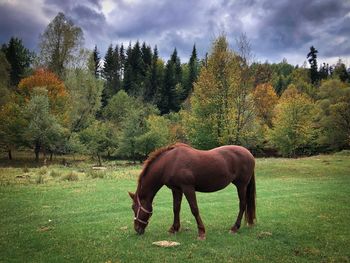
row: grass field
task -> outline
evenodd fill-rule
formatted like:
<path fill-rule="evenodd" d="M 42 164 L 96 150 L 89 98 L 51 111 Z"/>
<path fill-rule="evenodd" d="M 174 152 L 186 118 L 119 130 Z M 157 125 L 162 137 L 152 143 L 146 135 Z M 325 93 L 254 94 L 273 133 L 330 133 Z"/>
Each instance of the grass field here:
<path fill-rule="evenodd" d="M 172 199 L 170 190 L 165 187 L 158 193 L 153 204 L 154 214 L 144 236 L 137 236 L 133 229 L 133 218 L 130 199 L 126 191 L 135 191 L 137 178 L 141 168 L 140 165 L 131 166 L 121 162 L 108 162 L 106 171 L 92 171 L 90 162 L 77 162 L 68 168 L 58 164 L 38 168 L 17 163 L 18 168 L 10 167 L 10 163 L 3 163 L 0 167 L 0 262 L 350 262 L 350 155 L 330 155 L 296 159 L 258 159 L 256 170 L 258 224 L 252 228 L 243 226 L 236 235 L 229 234 L 229 229 L 235 220 L 238 210 L 238 200 L 235 187 L 230 186 L 219 192 L 208 194 L 198 194 L 198 201 L 201 214 L 207 230 L 207 239 L 203 241 L 196 241 L 197 231 L 195 221 L 190 212 L 188 205 L 184 198 L 181 214 L 182 231 L 176 235 L 166 233 L 172 222 Z M 182 243 L 179 247 L 163 248 L 153 246 L 152 241 L 171 240 Z"/>

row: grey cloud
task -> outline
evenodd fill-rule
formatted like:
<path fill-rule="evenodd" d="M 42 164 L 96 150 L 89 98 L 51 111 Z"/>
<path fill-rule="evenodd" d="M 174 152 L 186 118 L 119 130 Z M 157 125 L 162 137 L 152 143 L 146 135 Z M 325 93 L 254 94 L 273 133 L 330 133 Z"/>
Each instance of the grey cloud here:
<path fill-rule="evenodd" d="M 170 0 L 129 1 L 119 0 L 114 2 L 116 7 L 108 15 L 103 13 L 102 0 L 82 0 L 78 2 L 67 0 L 44 0 L 43 4 L 37 8 L 43 11 L 48 20 L 42 22 L 33 14 L 26 13 L 20 5 L 0 4 L 0 40 L 5 43 L 11 35 L 15 35 L 22 38 L 27 46 L 31 48 L 36 47 L 38 40 L 38 35 L 45 29 L 47 21 L 51 21 L 58 12 L 63 12 L 83 29 L 87 47 L 92 48 L 95 43 L 103 55 L 110 42 L 114 44 L 123 42 L 126 47 L 130 41 L 145 41 L 153 46 L 157 45 L 161 56 L 167 60 L 175 47 L 185 63 L 195 42 L 200 57 L 210 50 L 212 40 L 221 32 L 225 32 L 232 47 L 235 40 L 241 33 L 246 33 L 248 38 L 251 42 L 253 51 L 259 58 L 277 61 L 283 56 L 299 54 L 299 58 L 308 52 L 309 47 L 313 45 L 318 49 L 321 56 L 331 57 L 340 56 L 350 56 L 349 36 L 350 32 L 350 2 L 342 0 L 281 0 L 277 1 L 269 0 L 226 0 L 212 1 L 198 0 L 194 1 L 180 0 L 176 1 Z"/>
<path fill-rule="evenodd" d="M 44 27 L 41 23 L 41 21 L 37 20 L 36 17 L 23 11 L 21 8 L 16 8 L 10 5 L 0 4 L 0 43 L 7 43 L 12 36 L 17 37 L 22 39 L 25 46 L 30 49 L 33 50 L 37 48 L 37 45 L 39 34 Z"/>

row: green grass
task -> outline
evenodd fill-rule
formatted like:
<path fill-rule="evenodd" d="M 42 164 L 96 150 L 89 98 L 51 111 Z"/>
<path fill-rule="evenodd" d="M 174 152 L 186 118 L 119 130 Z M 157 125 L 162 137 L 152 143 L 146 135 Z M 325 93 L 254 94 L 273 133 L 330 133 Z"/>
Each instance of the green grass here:
<path fill-rule="evenodd" d="M 172 222 L 172 199 L 170 190 L 165 187 L 158 193 L 153 204 L 154 213 L 144 236 L 137 236 L 133 229 L 133 218 L 130 199 L 126 191 L 134 191 L 141 165 L 131 166 L 122 163 L 108 162 L 106 171 L 91 171 L 92 163 L 85 162 L 75 163 L 69 168 L 56 164 L 43 168 L 37 168 L 33 165 L 27 165 L 29 169 L 5 167 L 0 168 L 0 262 L 350 262 L 350 155 L 334 155 L 297 159 L 258 159 L 256 171 L 258 224 L 252 228 L 243 226 L 236 235 L 229 234 L 229 229 L 235 220 L 238 210 L 238 203 L 236 190 L 232 185 L 219 192 L 208 194 L 198 194 L 198 201 L 202 218 L 207 230 L 207 241 L 196 241 L 197 231 L 195 221 L 190 212 L 187 202 L 183 200 L 181 215 L 183 231 L 175 235 L 168 234 L 167 230 Z M 173 240 L 181 243 L 179 247 L 167 248 L 154 247 L 151 242 L 159 240 Z M 72 173 L 76 174 L 80 180 L 70 181 L 61 179 Z M 38 176 L 43 176 L 43 183 L 36 182 Z"/>

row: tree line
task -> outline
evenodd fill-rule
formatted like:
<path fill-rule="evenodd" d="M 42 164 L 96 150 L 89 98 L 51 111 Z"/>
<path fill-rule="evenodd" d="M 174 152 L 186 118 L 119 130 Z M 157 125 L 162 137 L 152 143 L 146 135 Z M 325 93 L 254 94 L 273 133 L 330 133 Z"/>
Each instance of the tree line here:
<path fill-rule="evenodd" d="M 40 38 L 38 55 L 28 50 L 19 38 L 12 38 L 0 48 L 0 144 L 11 160 L 13 150 L 33 149 L 37 162 L 41 153 L 50 158 L 55 154 L 77 153 L 90 154 L 101 164 L 103 158 L 127 158 L 134 161 L 143 159 L 156 148 L 178 141 L 186 142 L 200 149 L 208 149 L 226 144 L 237 144 L 245 146 L 257 154 L 268 155 L 277 153 L 287 157 L 348 149 L 350 145 L 350 72 L 340 59 L 336 65 L 317 64 L 317 50 L 312 46 L 306 56 L 311 67 L 290 65 L 285 59 L 279 63 L 262 63 L 253 61 L 250 43 L 245 35 L 241 35 L 236 43 L 237 49 L 232 51 L 224 35 L 213 41 L 211 50 L 204 59 L 199 60 L 195 44 L 188 62 L 182 64 L 175 47 L 167 62 L 158 56 L 158 48 L 138 41 L 125 47 L 121 44 L 110 45 L 102 59 L 97 47 L 90 51 L 84 48 L 83 31 L 61 12 L 48 25 Z"/>

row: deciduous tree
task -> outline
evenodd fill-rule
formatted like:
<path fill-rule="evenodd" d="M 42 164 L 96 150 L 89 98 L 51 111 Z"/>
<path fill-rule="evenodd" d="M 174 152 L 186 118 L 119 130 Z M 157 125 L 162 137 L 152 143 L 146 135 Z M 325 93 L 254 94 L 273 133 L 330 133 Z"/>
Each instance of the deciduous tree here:
<path fill-rule="evenodd" d="M 65 71 L 65 70 L 69 64 L 77 55 L 82 45 L 84 39 L 83 37 L 83 33 L 80 27 L 74 25 L 73 21 L 67 18 L 63 13 L 59 12 L 53 20 L 49 24 L 42 35 L 40 37 L 40 41 L 39 45 L 40 49 L 40 60 L 42 64 L 56 74 L 63 80 Z"/>

